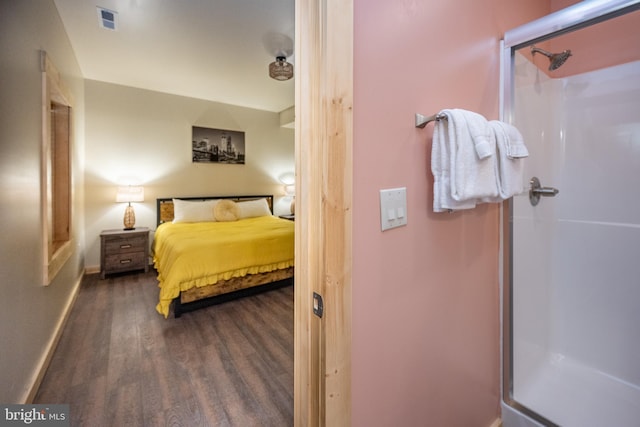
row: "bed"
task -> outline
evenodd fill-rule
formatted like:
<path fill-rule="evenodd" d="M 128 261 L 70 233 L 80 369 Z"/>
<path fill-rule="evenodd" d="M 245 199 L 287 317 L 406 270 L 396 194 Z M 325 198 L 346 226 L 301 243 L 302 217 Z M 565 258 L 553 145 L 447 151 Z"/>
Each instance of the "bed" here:
<path fill-rule="evenodd" d="M 240 196 L 173 198 L 157 199 L 157 226 L 152 247 L 154 266 L 158 273 L 159 301 L 155 309 L 167 318 L 172 304 L 175 318 L 188 311 L 260 291 L 293 284 L 294 256 L 294 222 L 273 215 L 273 196 L 268 195 Z"/>

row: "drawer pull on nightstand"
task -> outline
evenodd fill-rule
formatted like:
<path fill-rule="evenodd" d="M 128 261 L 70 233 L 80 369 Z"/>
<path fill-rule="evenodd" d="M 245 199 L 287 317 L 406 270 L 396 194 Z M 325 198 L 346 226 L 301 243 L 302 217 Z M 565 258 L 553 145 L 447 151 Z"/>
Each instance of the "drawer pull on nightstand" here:
<path fill-rule="evenodd" d="M 122 259 L 124 260 L 120 260 L 120 264 L 127 264 L 132 262 L 132 259 Z"/>
<path fill-rule="evenodd" d="M 123 244 L 125 245 L 120 245 L 120 249 L 128 249 L 132 247 L 132 245 L 130 244 Z"/>

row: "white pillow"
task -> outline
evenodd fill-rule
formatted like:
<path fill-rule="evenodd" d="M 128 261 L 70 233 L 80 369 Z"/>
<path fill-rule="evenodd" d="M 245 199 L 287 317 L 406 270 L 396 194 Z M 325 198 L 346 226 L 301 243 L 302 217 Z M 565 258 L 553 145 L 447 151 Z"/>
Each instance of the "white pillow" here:
<path fill-rule="evenodd" d="M 173 199 L 174 211 L 174 216 L 173 223 L 192 222 L 211 222 L 215 221 L 214 208 L 218 200 L 192 201 Z"/>
<path fill-rule="evenodd" d="M 265 198 L 261 198 L 256 200 L 237 202 L 238 212 L 238 218 L 241 219 L 254 217 L 267 216 L 271 216 L 272 214 L 269 208 L 268 202 Z"/>

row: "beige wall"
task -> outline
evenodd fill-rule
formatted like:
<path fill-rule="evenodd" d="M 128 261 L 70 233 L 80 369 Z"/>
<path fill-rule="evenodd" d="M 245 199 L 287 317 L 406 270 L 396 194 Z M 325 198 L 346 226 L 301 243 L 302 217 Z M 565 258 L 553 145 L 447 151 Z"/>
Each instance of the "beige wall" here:
<path fill-rule="evenodd" d="M 287 213 L 291 199 L 285 198 L 279 176 L 294 171 L 293 130 L 281 127 L 278 114 L 151 92 L 91 81 L 84 81 L 53 1 L 22 0 L 18 2 L 2 2 L 0 9 L 0 77 L 2 94 L 0 101 L 0 196 L 4 203 L 0 215 L 2 246 L 0 253 L 0 297 L 4 306 L 0 313 L 0 402 L 24 402 L 44 362 L 44 358 L 86 265 L 96 271 L 99 264 L 99 233 L 101 229 L 122 227 L 123 206 L 115 203 L 115 182 L 121 175 L 136 175 L 144 181 L 147 201 L 136 206 L 137 225 L 155 227 L 155 197 L 261 193 L 277 195 L 276 213 Z M 76 247 L 71 258 L 50 286 L 42 287 L 42 246 L 40 223 L 41 78 L 39 63 L 39 49 L 45 49 L 61 73 L 75 100 L 73 162 L 73 235 Z M 245 131 L 247 160 L 245 166 L 192 164 L 190 154 L 192 125 Z"/>
<path fill-rule="evenodd" d="M 47 348 L 84 268 L 83 176 L 84 138 L 84 88 L 79 68 L 52 0 L 23 0 L 19 1 L 3 1 L 0 6 L 0 198 L 2 205 L 0 212 L 0 302 L 0 402 L 8 403 L 24 402 L 41 364 Z M 43 269 L 40 206 L 40 158 L 42 119 L 41 100 L 41 77 L 39 59 L 39 49 L 44 49 L 60 72 L 75 101 L 74 107 L 73 182 L 72 233 L 76 246 L 71 258 L 48 287 L 42 286 Z"/>
<path fill-rule="evenodd" d="M 430 164 L 433 124 L 419 130 L 414 127 L 414 113 L 430 115 L 446 108 L 463 108 L 481 113 L 491 120 L 499 117 L 499 41 L 505 31 L 549 13 L 549 2 L 536 0 L 491 0 L 413 1 L 355 0 L 353 227 L 352 426 L 415 426 L 478 427 L 489 426 L 499 414 L 500 370 L 498 257 L 499 253 L 499 205 L 492 204 L 453 214 L 433 213 L 433 180 Z M 407 226 L 380 232 L 379 189 L 407 186 Z"/>
<path fill-rule="evenodd" d="M 154 230 L 156 219 L 156 197 L 250 194 L 272 194 L 277 197 L 275 204 L 275 214 L 289 213 L 290 199 L 285 198 L 283 185 L 278 179 L 284 174 L 294 172 L 294 130 L 280 126 L 280 116 L 276 113 L 263 111 L 87 80 L 86 85 L 86 240 L 87 247 L 86 264 L 89 271 L 99 268 L 99 234 L 102 229 L 122 228 L 124 205 L 114 203 L 118 177 L 134 175 L 141 180 L 145 188 L 145 202 L 134 204 L 137 226 L 146 226 Z M 245 132 L 246 164 L 237 165 L 191 163 L 191 129 L 192 125 Z"/>

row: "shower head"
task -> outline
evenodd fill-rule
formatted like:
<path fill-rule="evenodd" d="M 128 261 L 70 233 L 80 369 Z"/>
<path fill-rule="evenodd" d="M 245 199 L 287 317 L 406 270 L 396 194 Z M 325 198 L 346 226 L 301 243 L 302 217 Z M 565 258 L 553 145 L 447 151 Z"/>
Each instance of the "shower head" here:
<path fill-rule="evenodd" d="M 540 53 L 548 57 L 550 61 L 549 71 L 553 71 L 557 69 L 564 64 L 567 59 L 572 55 L 571 50 L 565 50 L 560 53 L 552 53 L 536 47 L 531 45 L 531 52 L 533 56 L 536 53 Z"/>

